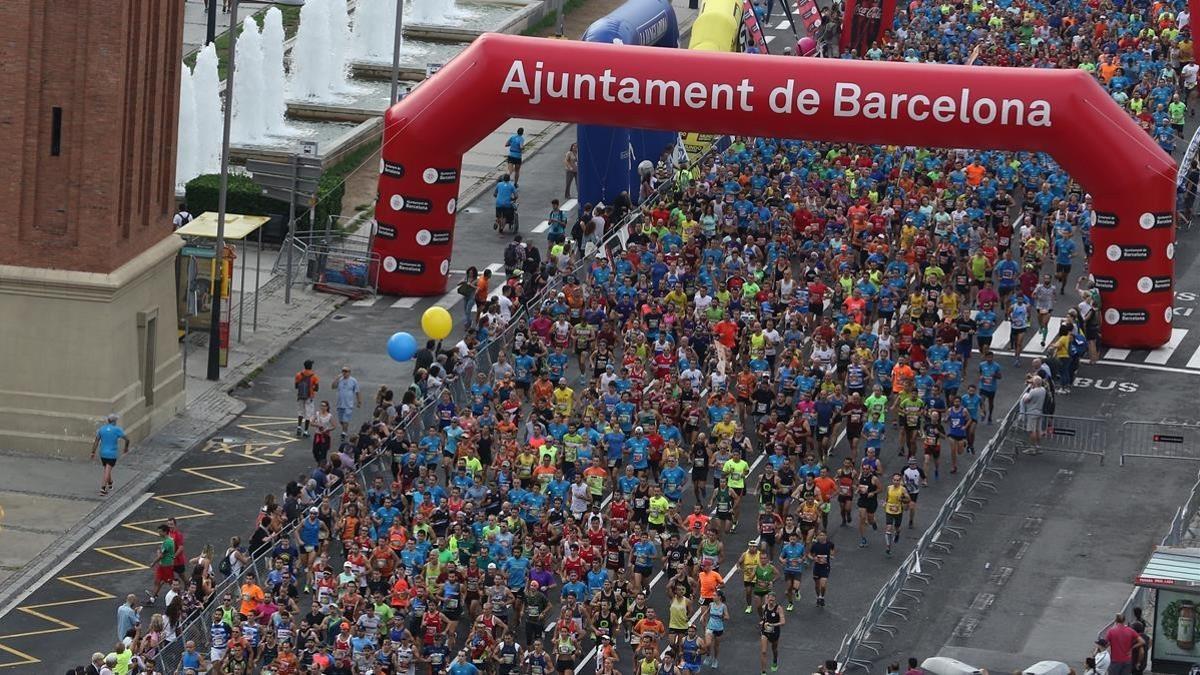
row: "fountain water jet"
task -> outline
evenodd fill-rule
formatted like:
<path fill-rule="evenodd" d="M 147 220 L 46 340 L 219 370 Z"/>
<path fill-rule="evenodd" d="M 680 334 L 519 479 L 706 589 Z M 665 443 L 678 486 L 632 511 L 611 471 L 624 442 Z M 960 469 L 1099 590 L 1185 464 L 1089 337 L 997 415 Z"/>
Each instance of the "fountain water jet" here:
<path fill-rule="evenodd" d="M 266 133 L 266 111 L 262 97 L 264 87 L 262 38 L 257 24 L 253 17 L 247 17 L 243 23 L 243 30 L 238 39 L 236 62 L 237 75 L 233 93 L 233 104 L 231 140 L 235 145 L 247 145 L 260 141 Z"/>
<path fill-rule="evenodd" d="M 353 33 L 354 37 L 354 56 L 370 61 L 384 60 L 391 57 L 393 45 L 396 0 L 360 0 L 355 12 Z M 403 51 L 403 39 L 400 45 Z"/>
<path fill-rule="evenodd" d="M 191 78 L 195 104 L 195 127 L 196 139 L 193 169 L 197 175 L 216 173 L 220 165 L 220 146 L 223 123 L 218 70 L 218 61 L 214 44 L 210 43 L 203 48 L 197 56 Z"/>
<path fill-rule="evenodd" d="M 289 134 L 286 120 L 284 46 L 285 37 L 282 20 L 282 14 L 277 8 L 273 7 L 266 12 L 262 29 L 262 42 L 263 64 L 262 69 L 263 87 L 260 96 L 263 108 L 264 132 L 269 135 L 279 136 Z"/>
<path fill-rule="evenodd" d="M 179 104 L 177 147 L 177 160 L 175 184 L 180 187 L 199 174 L 197 167 L 199 141 L 196 124 L 196 103 L 192 72 L 184 63 L 181 75 L 181 84 Z"/>
<path fill-rule="evenodd" d="M 332 98 L 330 84 L 330 62 L 329 55 L 333 38 L 330 29 L 330 5 L 328 0 L 309 0 L 303 7 L 300 14 L 300 22 L 292 52 L 291 95 L 298 99 L 328 100 Z"/>

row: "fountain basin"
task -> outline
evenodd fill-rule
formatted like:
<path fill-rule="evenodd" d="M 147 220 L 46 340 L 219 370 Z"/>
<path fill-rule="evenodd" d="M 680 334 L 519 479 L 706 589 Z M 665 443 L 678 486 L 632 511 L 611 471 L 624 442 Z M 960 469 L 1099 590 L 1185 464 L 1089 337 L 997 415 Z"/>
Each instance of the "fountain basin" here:
<path fill-rule="evenodd" d="M 400 70 L 400 79 L 407 81 L 419 81 L 425 78 L 427 64 L 445 64 L 467 47 L 468 43 L 406 39 L 401 53 Z M 376 61 L 357 59 L 352 64 L 355 85 L 365 85 L 364 80 L 382 80 L 390 82 L 391 74 L 391 60 Z"/>
<path fill-rule="evenodd" d="M 501 2 L 464 2 L 457 5 L 461 9 L 473 15 L 458 25 L 450 24 L 429 24 L 418 22 L 406 22 L 404 29 L 405 37 L 419 40 L 448 42 L 470 42 L 485 32 L 519 33 L 535 23 L 546 13 L 547 3 L 540 1 L 525 3 Z"/>
<path fill-rule="evenodd" d="M 290 155 L 299 153 L 301 141 L 316 141 L 323 167 L 329 167 L 338 163 L 350 153 L 367 143 L 379 144 L 383 123 L 382 117 L 376 116 L 357 122 L 316 121 L 305 119 L 297 119 L 289 117 L 287 124 L 297 132 L 292 137 L 269 137 L 260 144 L 231 146 L 230 157 L 234 164 L 243 164 L 248 158 L 274 162 L 287 162 Z"/>

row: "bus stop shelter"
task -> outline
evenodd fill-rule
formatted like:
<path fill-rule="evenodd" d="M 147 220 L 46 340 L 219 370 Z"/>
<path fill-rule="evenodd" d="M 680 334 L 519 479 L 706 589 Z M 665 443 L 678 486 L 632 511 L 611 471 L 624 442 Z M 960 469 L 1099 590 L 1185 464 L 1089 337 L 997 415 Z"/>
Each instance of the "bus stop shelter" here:
<path fill-rule="evenodd" d="M 1197 624 L 1200 613 L 1200 548 L 1164 546 L 1158 546 L 1134 581 L 1135 585 L 1153 590 L 1154 598 L 1151 629 L 1153 637 L 1151 654 L 1153 671 L 1157 673 L 1188 673 L 1194 663 L 1200 662 L 1200 628 Z"/>
<path fill-rule="evenodd" d="M 220 291 L 224 300 L 224 315 L 221 320 L 221 365 L 226 366 L 230 331 L 234 308 L 229 300 L 235 287 L 240 296 L 237 309 L 237 341 L 241 343 L 246 309 L 247 271 L 246 242 L 252 237 L 257 237 L 256 267 L 253 284 L 252 330 L 257 330 L 259 295 L 261 283 L 262 226 L 271 220 L 267 216 L 232 214 L 226 214 L 224 233 L 225 249 L 220 256 L 223 263 L 218 266 L 216 246 L 217 230 L 217 213 L 206 211 L 175 231 L 185 242 L 178 256 L 177 275 L 177 292 L 178 314 L 186 347 L 186 335 L 192 329 L 208 330 L 210 324 L 211 296 L 214 278 L 221 275 Z M 234 286 L 235 265 L 240 258 L 240 278 Z"/>

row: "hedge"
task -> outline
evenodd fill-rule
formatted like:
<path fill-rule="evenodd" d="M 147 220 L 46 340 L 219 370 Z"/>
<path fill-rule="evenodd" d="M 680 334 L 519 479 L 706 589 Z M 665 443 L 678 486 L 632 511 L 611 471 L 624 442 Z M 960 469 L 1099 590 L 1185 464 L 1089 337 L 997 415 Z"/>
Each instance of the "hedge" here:
<path fill-rule="evenodd" d="M 322 229 L 330 216 L 341 216 L 346 178 L 377 150 L 375 143 L 367 143 L 345 157 L 342 161 L 326 170 L 319 179 L 316 210 L 316 227 Z M 281 215 L 287 217 L 288 203 L 265 196 L 249 176 L 230 173 L 227 194 L 227 212 L 248 215 Z M 188 182 L 185 188 L 185 199 L 188 210 L 194 214 L 218 210 L 220 179 L 219 174 L 207 174 L 195 178 Z M 306 217 L 309 210 L 306 203 L 297 203 L 296 218 Z M 308 224 L 305 220 L 298 229 L 307 229 Z"/>

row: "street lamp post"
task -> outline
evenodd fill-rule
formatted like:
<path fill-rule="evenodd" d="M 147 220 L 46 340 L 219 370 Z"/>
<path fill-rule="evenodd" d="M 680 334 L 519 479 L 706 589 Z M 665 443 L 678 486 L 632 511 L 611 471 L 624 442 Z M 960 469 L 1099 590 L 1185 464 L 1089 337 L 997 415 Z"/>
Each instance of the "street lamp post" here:
<path fill-rule="evenodd" d="M 206 4 L 207 17 L 206 28 L 206 39 L 205 44 L 210 44 L 214 42 L 216 37 L 217 15 L 217 8 L 218 0 L 205 0 Z"/>
<path fill-rule="evenodd" d="M 402 40 L 404 0 L 396 0 L 396 12 L 394 26 L 394 32 L 393 55 L 391 75 L 391 91 L 390 104 L 394 105 L 398 98 L 400 60 Z"/>
<path fill-rule="evenodd" d="M 305 0 L 279 0 L 265 3 L 260 0 L 229 0 L 231 12 L 223 120 L 218 207 L 215 250 L 216 272 L 212 278 L 211 311 L 206 378 L 212 382 L 220 378 L 220 340 L 221 294 L 224 271 L 223 253 L 224 245 L 224 232 L 227 209 L 227 197 L 230 151 L 230 141 L 234 86 L 236 45 L 238 34 L 238 7 L 240 3 L 302 6 Z M 214 8 L 217 0 L 212 0 Z"/>

